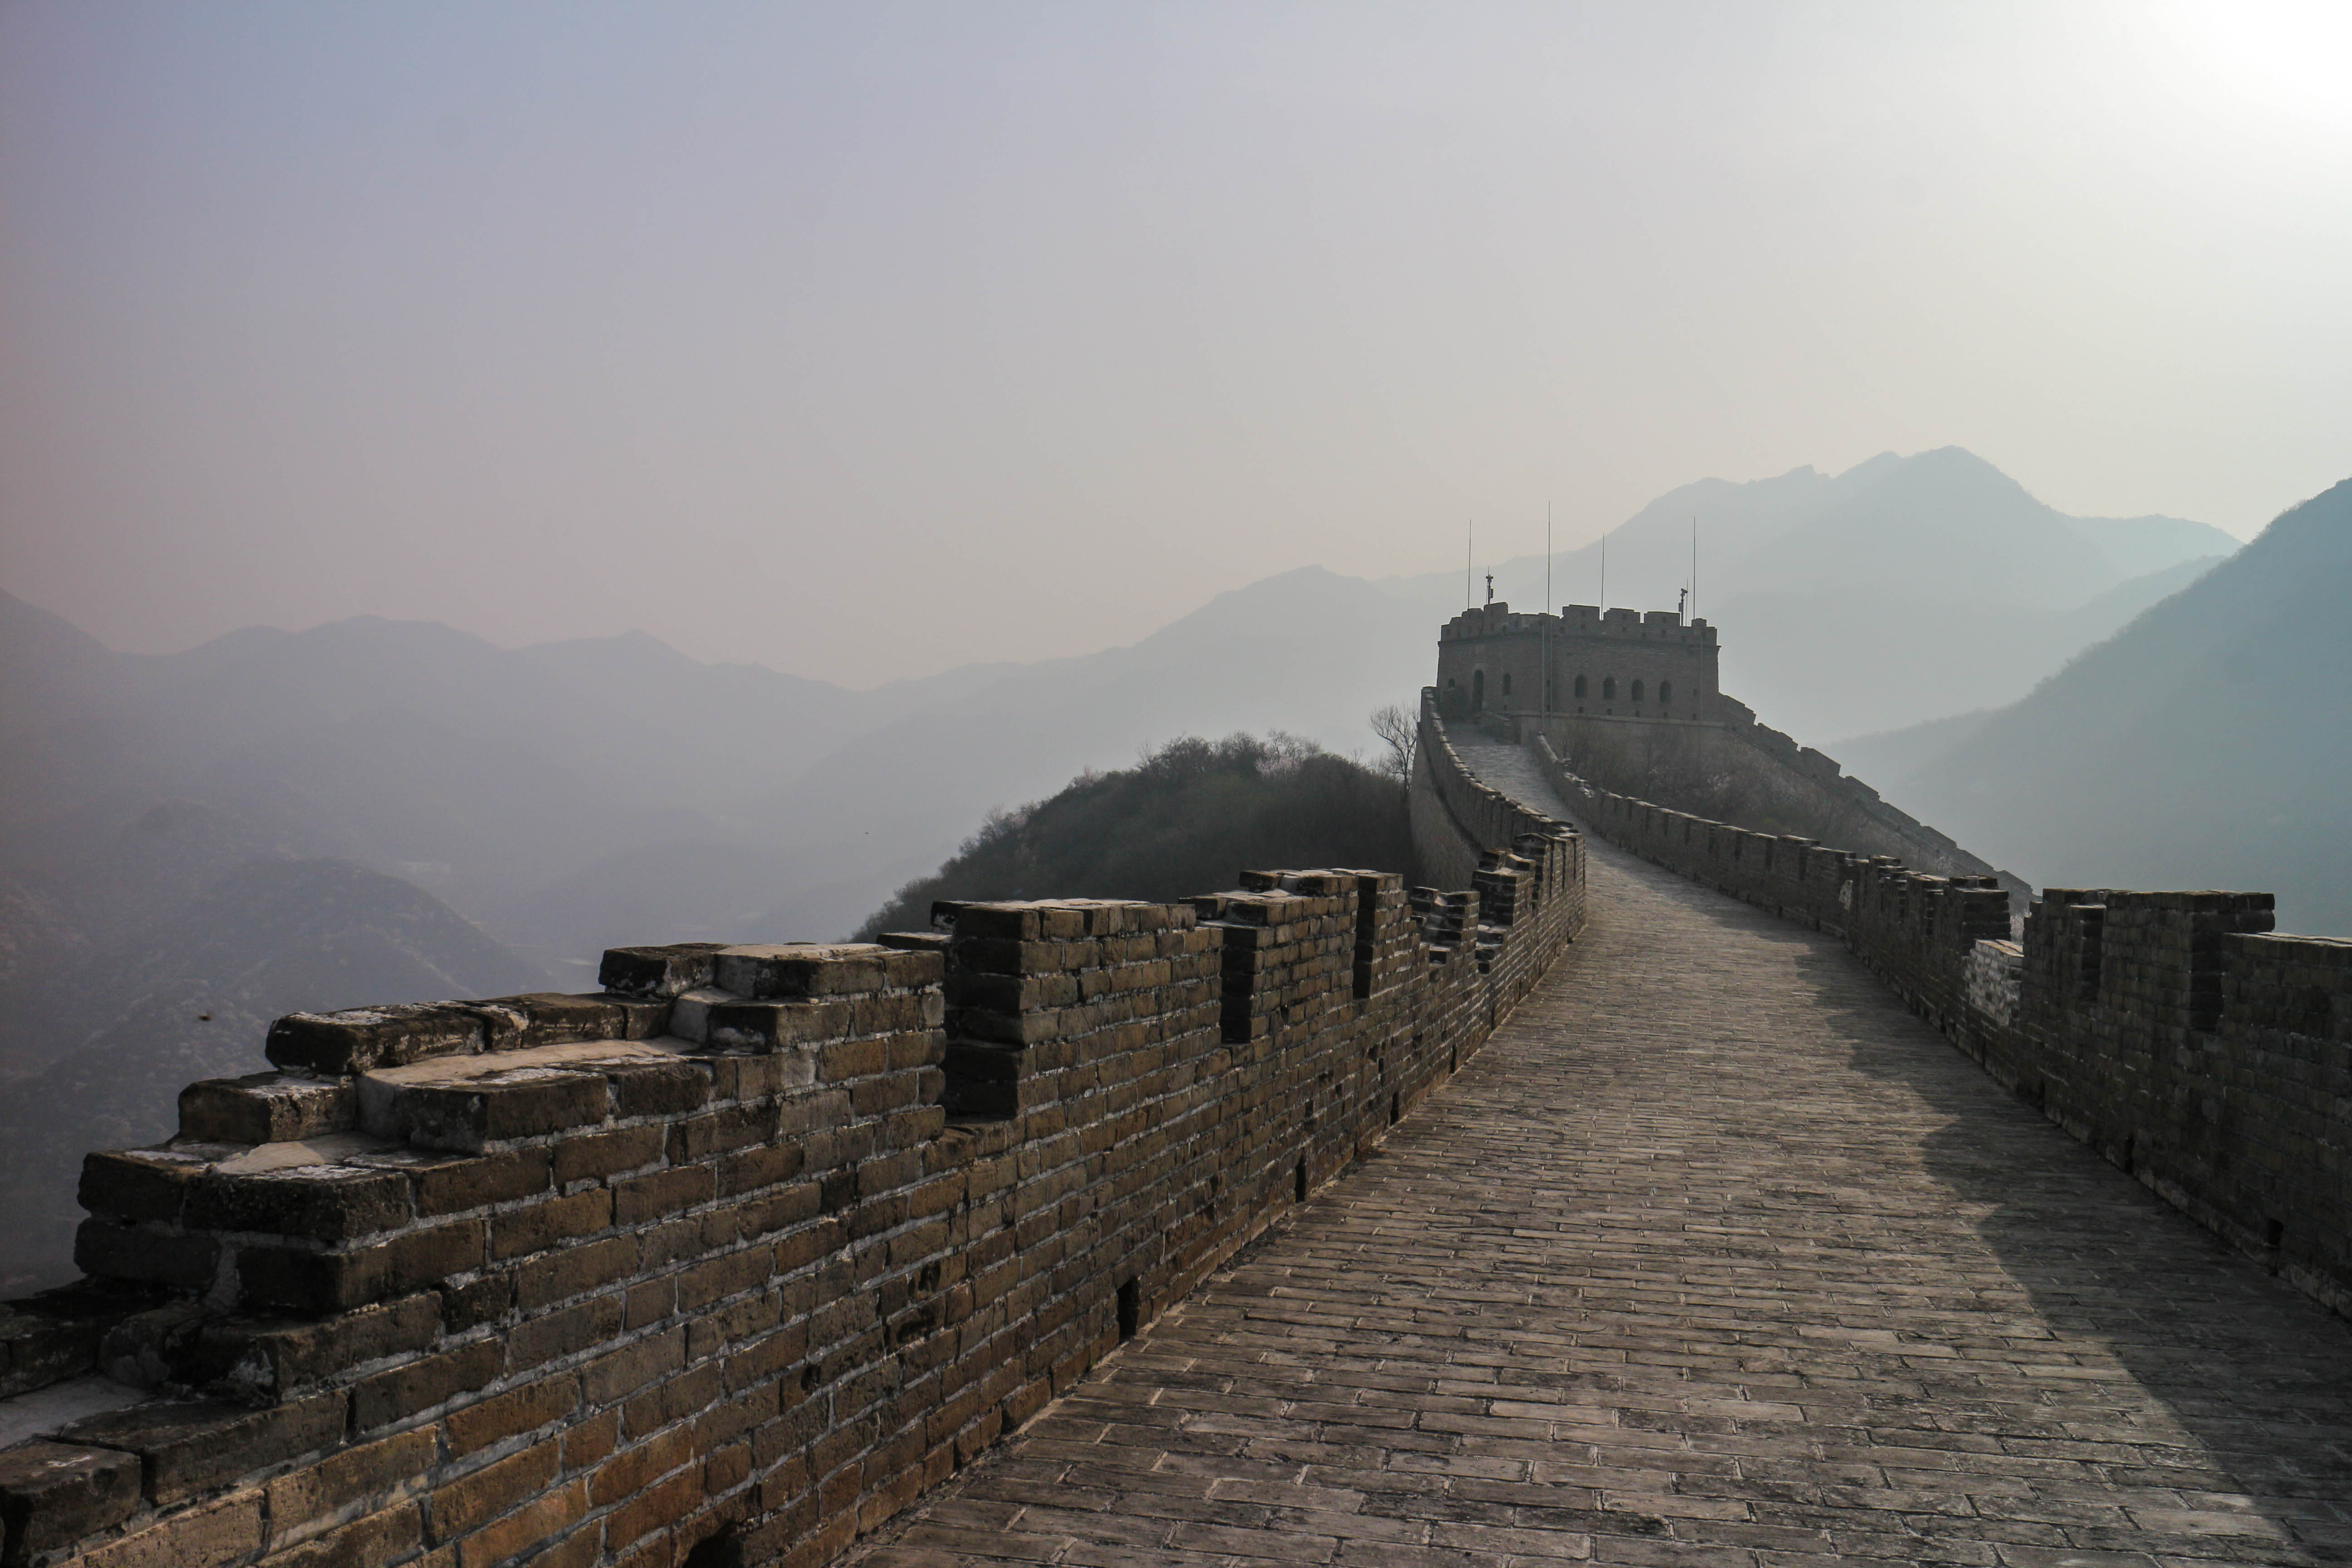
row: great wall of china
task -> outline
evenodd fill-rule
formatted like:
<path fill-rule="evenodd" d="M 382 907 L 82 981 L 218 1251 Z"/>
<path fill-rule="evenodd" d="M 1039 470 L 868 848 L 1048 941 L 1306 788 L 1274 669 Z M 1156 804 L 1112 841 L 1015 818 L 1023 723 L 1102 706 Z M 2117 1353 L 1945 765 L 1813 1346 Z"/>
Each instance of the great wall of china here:
<path fill-rule="evenodd" d="M 272 1071 L 189 1087 L 167 1145 L 91 1155 L 83 1180 L 82 1283 L 0 1308 L 0 1565 L 695 1564 L 831 1562 L 939 1490 L 1370 1154 L 1528 999 L 1586 927 L 1592 866 L 1583 832 L 1840 942 L 2000 1082 L 2284 1281 L 2340 1312 L 2352 1307 L 2347 1106 L 2352 1103 L 2352 943 L 2273 935 L 2264 894 L 2047 891 L 2015 932 L 2004 879 L 1792 745 L 1734 738 L 1795 779 L 1774 797 L 1879 836 L 1849 850 L 1728 826 L 1610 790 L 1583 758 L 1622 768 L 1630 725 L 1680 727 L 1672 745 L 1718 745 L 1742 721 L 1712 683 L 1713 631 L 1675 618 L 1516 617 L 1496 605 L 1449 626 L 1423 713 L 1410 809 L 1429 889 L 1376 869 L 1244 872 L 1239 889 L 1170 905 L 1066 900 L 941 905 L 933 930 L 866 945 L 625 948 L 604 956 L 602 994 L 404 1005 L 280 1020 L 266 1043 Z M 1491 731 L 1537 764 L 1576 826 L 1485 777 L 1455 739 Z M 1553 662 L 1618 645 L 1638 657 L 1589 682 L 1677 713 L 1563 713 L 1588 675 Z M 1892 839 L 1948 874 L 1908 869 L 1880 847 Z"/>

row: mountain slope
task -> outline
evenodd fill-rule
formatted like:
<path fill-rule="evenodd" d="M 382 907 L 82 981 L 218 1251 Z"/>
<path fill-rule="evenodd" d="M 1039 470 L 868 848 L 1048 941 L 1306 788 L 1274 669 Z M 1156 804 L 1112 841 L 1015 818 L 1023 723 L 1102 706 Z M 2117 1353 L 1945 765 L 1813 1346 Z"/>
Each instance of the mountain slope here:
<path fill-rule="evenodd" d="M 832 885 L 823 898 L 780 899 L 768 924 L 777 935 L 837 935 L 876 907 L 895 887 L 935 868 L 992 809 L 1041 799 L 1086 769 L 1129 764 L 1144 748 L 1186 734 L 1287 731 L 1345 753 L 1371 743 L 1366 718 L 1377 706 L 1411 702 L 1432 669 L 1437 623 L 1426 609 L 1354 579 L 1307 567 L 1231 592 L 1129 647 L 1026 668 L 940 707 L 916 713 L 856 740 L 761 805 L 764 833 L 793 837 L 810 881 Z"/>
<path fill-rule="evenodd" d="M 1902 805 L 2041 884 L 2154 888 L 2221 887 L 2277 891 L 2283 929 L 2352 933 L 2352 710 L 2343 692 L 2352 657 L 2352 479 L 2284 513 L 2244 550 L 2077 659 L 1956 747 L 1881 787 Z"/>
<path fill-rule="evenodd" d="M 261 1046 L 269 1020 L 289 1011 L 329 1009 L 377 1002 L 510 994 L 543 987 L 544 977 L 418 888 L 344 862 L 315 859 L 256 859 L 232 868 L 175 910 L 86 955 L 11 1018 L 42 1047 L 12 1053 L 17 1070 L 0 1093 L 0 1186 L 12 1199 L 0 1218 L 0 1284 L 63 1277 L 69 1256 L 75 1174 L 83 1152 L 154 1142 L 173 1131 L 178 1089 L 196 1079 L 264 1070 Z"/>
<path fill-rule="evenodd" d="M 1699 611 L 1722 628 L 1722 684 L 1770 723 L 1816 745 L 2012 700 L 2058 666 L 2239 546 L 2221 531 L 2186 520 L 2074 518 L 2054 510 L 1974 454 L 1953 447 L 1901 457 L 1887 452 L 1832 477 L 1807 468 L 1746 484 L 1710 479 L 1669 491 L 1608 535 L 1606 598 L 1616 606 L 1671 609 L 1690 580 L 1693 521 L 1699 526 Z M 1602 591 L 1601 543 L 1555 556 L 1550 579 L 1556 602 L 1594 603 Z M 1543 601 L 1544 558 L 1528 555 L 1495 565 L 1497 595 L 1528 606 Z M 1386 580 L 1388 591 L 1456 608 L 1464 597 L 1458 575 Z"/>
<path fill-rule="evenodd" d="M 2120 629 L 2141 611 L 2180 589 L 2216 563 L 2202 557 L 2118 584 L 2080 604 L 2052 610 L 1925 590 L 1899 593 L 1823 591 L 1741 595 L 1721 607 L 1723 683 L 1776 726 L 1835 752 L 1843 736 L 2014 701 L 2084 648 Z"/>
<path fill-rule="evenodd" d="M 615 852 L 683 838 L 724 839 L 719 815 L 757 798 L 924 693 L 908 688 L 877 699 L 748 666 L 703 666 L 640 634 L 509 651 L 443 626 L 361 618 L 293 634 L 251 627 L 177 656 L 114 655 L 55 616 L 0 595 L 0 652 L 5 652 L 7 810 L 0 818 L 0 868 L 68 906 L 128 826 L 161 802 L 237 821 L 284 853 L 340 856 L 430 884 L 440 896 L 520 940 L 530 941 L 529 913 L 538 890 Z"/>

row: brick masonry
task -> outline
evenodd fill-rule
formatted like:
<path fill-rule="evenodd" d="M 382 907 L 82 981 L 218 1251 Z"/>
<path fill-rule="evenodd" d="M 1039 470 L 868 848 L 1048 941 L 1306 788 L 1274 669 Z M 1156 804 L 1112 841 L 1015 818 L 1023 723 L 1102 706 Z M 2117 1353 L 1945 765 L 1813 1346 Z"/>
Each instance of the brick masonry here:
<path fill-rule="evenodd" d="M 83 1174 L 82 1284 L 0 1309 L 1 1418 L 29 1437 L 0 1451 L 0 1568 L 203 1564 L 657 1565 L 828 1561 L 1034 1415 L 1265 1227 L 1366 1152 L 1477 1048 L 1582 924 L 1583 845 L 1570 830 L 1457 778 L 1483 840 L 1433 824 L 1461 890 L 1408 889 L 1392 872 L 1247 872 L 1237 889 L 1174 905 L 1081 900 L 940 905 L 933 930 L 866 945 L 634 947 L 604 955 L 601 994 L 390 1006 L 278 1020 L 266 1044 L 273 1070 L 186 1089 L 179 1135 L 158 1148 L 92 1154 Z"/>
<path fill-rule="evenodd" d="M 1473 721 L 1516 743 L 1543 736 L 1593 784 L 1817 838 L 1945 876 L 1996 875 L 2021 895 L 2028 885 L 1969 854 L 1948 836 L 1904 813 L 1827 756 L 1757 721 L 1752 710 L 1720 690 L 1717 678 L 1718 629 L 1675 612 L 1564 606 L 1559 615 L 1519 613 L 1498 602 L 1464 611 L 1441 628 L 1434 701 L 1448 721 Z"/>
<path fill-rule="evenodd" d="M 1783 1568 L 1856 1563 L 2027 1568 L 2205 1568 L 2352 1561 L 2352 1337 L 2320 1308 L 2243 1260 L 1994 1086 L 1830 934 L 1801 927 L 1595 840 L 1590 926 L 1483 1050 L 1385 1144 L 1083 1381 L 1030 1427 L 908 1513 L 857 1568 L 1000 1568 L 1012 1563 L 1189 1568 L 1319 1563 L 1348 1568 L 1491 1568 L 1555 1563 Z M 1517 752 L 1462 746 L 1474 768 Z"/>
<path fill-rule="evenodd" d="M 2253 892 L 2045 889 L 2023 917 L 2021 941 L 2011 941 L 2011 896 L 1994 878 L 1923 876 L 1885 857 L 1866 857 L 1699 818 L 1599 788 L 1569 771 L 1540 738 L 1530 750 L 1582 826 L 1660 865 L 1841 940 L 1906 1002 L 2032 1106 L 2249 1257 L 2338 1312 L 2352 1312 L 2352 942 L 2272 934 L 2272 895 Z"/>

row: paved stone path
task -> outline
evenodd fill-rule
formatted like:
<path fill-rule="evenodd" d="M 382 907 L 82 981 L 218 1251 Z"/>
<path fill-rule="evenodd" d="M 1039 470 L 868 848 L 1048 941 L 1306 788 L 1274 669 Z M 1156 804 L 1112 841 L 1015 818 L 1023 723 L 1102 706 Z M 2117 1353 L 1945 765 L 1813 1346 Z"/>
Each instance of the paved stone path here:
<path fill-rule="evenodd" d="M 1459 1565 L 1539 1563 L 1801 1564 L 1838 1561 L 2045 1565 L 2352 1563 L 2352 1331 L 2235 1256 L 2011 1100 L 1892 999 L 1836 945 L 1594 843 L 1591 928 L 1486 1047 L 1359 1167 L 863 1555 L 868 1568 L 958 1563 Z M 1504 787 L 1539 790 L 1483 747 L 1474 763 Z"/>

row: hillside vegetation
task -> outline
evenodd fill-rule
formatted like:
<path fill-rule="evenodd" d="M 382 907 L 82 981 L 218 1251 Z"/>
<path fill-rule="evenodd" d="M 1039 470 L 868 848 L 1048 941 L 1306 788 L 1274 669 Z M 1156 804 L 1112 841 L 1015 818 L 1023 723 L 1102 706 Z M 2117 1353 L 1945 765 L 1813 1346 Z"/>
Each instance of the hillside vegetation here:
<path fill-rule="evenodd" d="M 1399 780 L 1278 732 L 1265 738 L 1238 733 L 1218 742 L 1187 737 L 1151 750 L 1135 768 L 1082 775 L 1048 800 L 994 815 L 935 875 L 910 883 L 862 925 L 861 938 L 885 931 L 927 929 L 933 900 L 1072 897 L 1124 898 L 1167 901 L 1232 886 L 1240 869 L 1346 867 L 1412 871 L 1409 829 Z"/>
<path fill-rule="evenodd" d="M 1028 665 L 979 664 L 858 692 L 750 666 L 706 665 L 639 633 L 510 650 L 446 626 L 360 618 L 293 632 L 250 628 L 173 656 L 121 655 L 57 616 L 0 594 L 0 968 L 12 941 L 53 948 L 100 860 L 158 803 L 213 812 L 224 832 L 292 856 L 339 858 L 419 885 L 535 967 L 584 987 L 604 946 L 656 940 L 774 941 L 838 937 L 903 883 L 940 865 L 991 808 L 1032 799 L 1171 735 L 1290 732 L 1340 750 L 1360 742 L 1360 714 L 1386 703 L 1409 707 L 1431 674 L 1437 627 L 1465 601 L 1459 571 L 1377 583 L 1307 567 L 1236 589 L 1126 647 Z M 1688 569 L 1691 518 L 1702 524 L 1704 609 L 1723 629 L 1725 688 L 1811 745 L 2009 701 L 2232 548 L 2225 535 L 2178 519 L 2071 519 L 2043 506 L 1982 460 L 1948 449 L 1744 483 L 1707 480 L 1665 495 L 1611 534 L 1609 582 L 1616 605 L 1670 607 Z M 1554 602 L 1591 601 L 1599 587 L 1597 545 L 1558 556 Z M 1493 564 L 1498 595 L 1532 607 L 1547 584 L 1541 557 Z"/>

